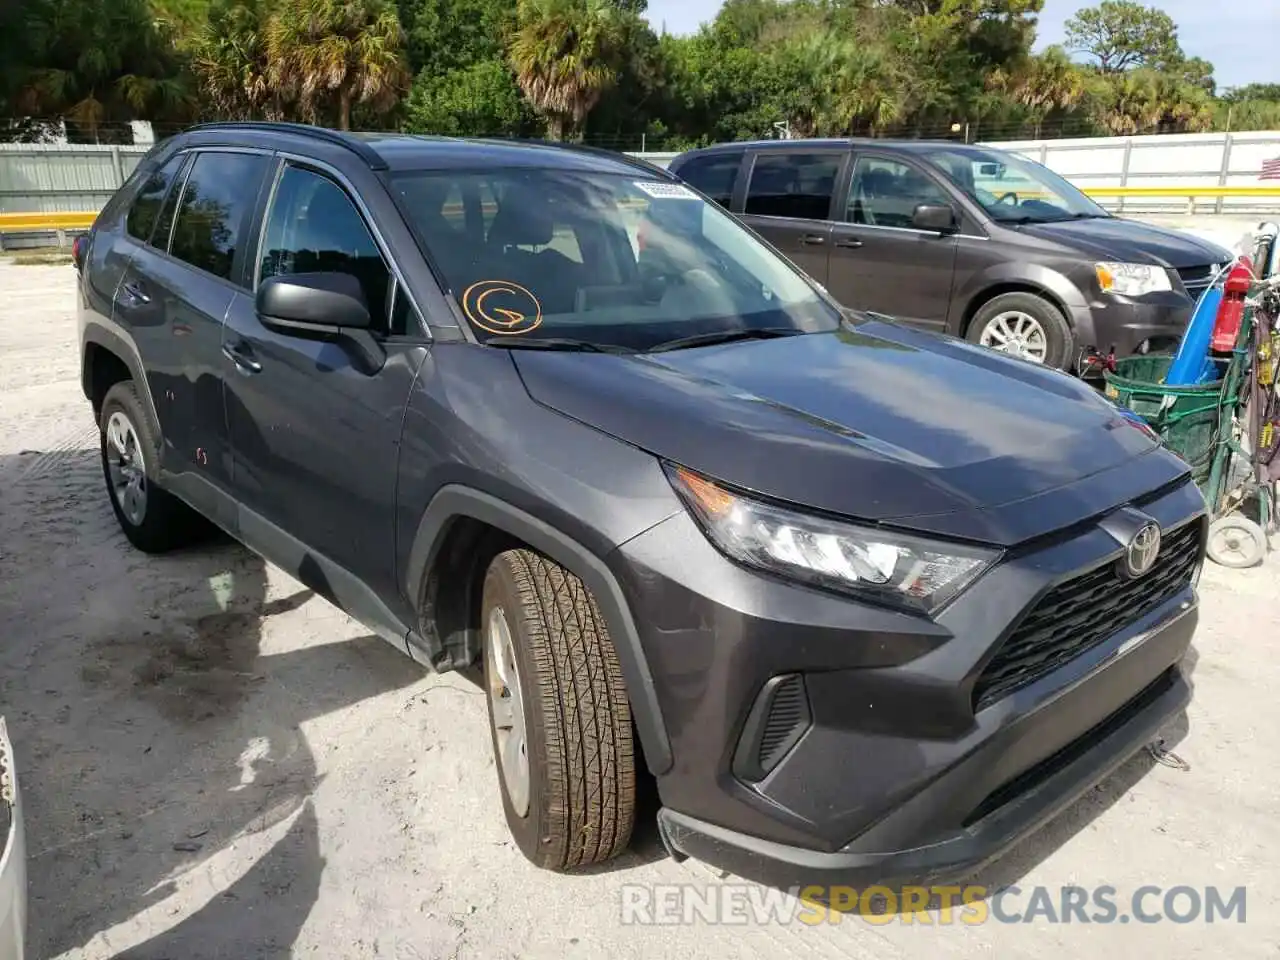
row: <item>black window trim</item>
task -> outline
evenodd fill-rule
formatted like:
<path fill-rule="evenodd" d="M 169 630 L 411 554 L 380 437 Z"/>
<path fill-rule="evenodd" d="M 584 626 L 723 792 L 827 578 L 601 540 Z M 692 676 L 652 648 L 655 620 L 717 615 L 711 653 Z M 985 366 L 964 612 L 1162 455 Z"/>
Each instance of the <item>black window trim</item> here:
<path fill-rule="evenodd" d="M 837 198 L 843 194 L 847 197 L 850 170 L 852 169 L 851 152 L 848 148 L 827 146 L 811 147 L 796 146 L 783 149 L 769 148 L 748 149 L 739 173 L 738 208 L 744 216 L 756 217 L 778 221 L 797 221 L 814 222 L 814 218 L 781 216 L 768 214 L 750 213 L 746 210 L 750 195 L 750 186 L 759 156 L 784 155 L 830 155 L 839 159 L 826 216 L 817 222 L 843 222 L 843 206 L 837 206 Z M 841 218 L 836 219 L 837 212 Z"/>
<path fill-rule="evenodd" d="M 339 169 L 324 161 L 286 151 L 276 151 L 275 155 L 280 161 L 274 174 L 266 200 L 261 210 L 257 241 L 254 245 L 255 255 L 251 281 L 250 294 L 255 296 L 260 281 L 262 250 L 266 237 L 266 232 L 279 184 L 287 167 L 292 166 L 306 170 L 331 181 L 338 187 L 352 204 L 371 236 L 389 270 L 392 280 L 388 301 L 388 316 L 384 319 L 385 329 L 374 331 L 379 337 L 389 342 L 432 342 L 434 338 L 422 312 L 396 261 L 390 254 L 390 249 L 371 212 L 351 182 Z M 399 334 L 391 334 L 389 328 L 391 317 L 395 307 L 395 296 L 401 289 L 408 300 L 412 315 L 417 320 L 418 330 Z"/>
<path fill-rule="evenodd" d="M 965 228 L 983 222 L 974 218 L 969 202 L 950 184 L 940 175 L 925 163 L 910 156 L 883 149 L 872 148 L 853 150 L 842 190 L 843 200 L 838 209 L 839 218 L 834 220 L 837 225 L 853 229 L 897 232 L 915 235 L 936 236 L 936 232 L 917 228 L 855 223 L 847 219 L 848 205 L 858 161 L 864 158 L 883 160 L 902 164 L 915 170 L 935 185 L 949 198 L 959 217 L 959 230 L 947 235 L 953 239 L 990 240 L 989 235 L 973 232 L 966 232 Z"/>
<path fill-rule="evenodd" d="M 190 175 L 201 153 L 233 153 L 259 155 L 271 159 L 274 152 L 269 149 L 228 145 L 200 145 L 181 149 L 174 154 L 186 153 L 191 154 L 184 167 L 185 171 L 173 221 L 170 227 L 170 236 L 165 248 L 152 247 L 153 251 L 161 254 L 174 263 L 199 272 L 204 276 L 227 286 L 236 292 L 243 294 L 246 289 L 242 281 L 243 269 L 236 269 L 242 255 L 242 249 L 237 250 L 230 277 L 222 277 L 172 254 L 171 243 Z M 247 213 L 246 238 L 251 237 L 253 232 L 252 216 L 259 198 L 255 195 Z"/>

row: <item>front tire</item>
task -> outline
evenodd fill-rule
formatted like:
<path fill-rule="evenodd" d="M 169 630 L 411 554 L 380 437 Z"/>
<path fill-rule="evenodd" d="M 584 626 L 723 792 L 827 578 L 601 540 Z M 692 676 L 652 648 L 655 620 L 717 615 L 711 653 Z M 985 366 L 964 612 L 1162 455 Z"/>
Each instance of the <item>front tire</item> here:
<path fill-rule="evenodd" d="M 100 416 L 100 453 L 109 500 L 123 532 L 132 545 L 147 553 L 162 553 L 187 544 L 199 537 L 200 518 L 186 505 L 157 485 L 159 446 L 158 438 L 132 381 L 123 381 L 111 387 L 104 398 Z"/>
<path fill-rule="evenodd" d="M 543 556 L 526 549 L 514 549 L 496 556 L 485 577 L 481 605 L 485 677 L 493 746 L 507 824 L 521 852 L 538 867 L 559 871 L 605 861 L 623 852 L 630 840 L 635 817 L 635 752 L 630 711 L 617 655 L 596 602 L 580 579 Z"/>
<path fill-rule="evenodd" d="M 1031 293 L 1014 292 L 996 296 L 979 308 L 967 330 L 967 340 L 995 350 L 1058 369 L 1065 369 L 1072 358 L 1073 337 L 1067 322 L 1057 307 L 1046 299 Z"/>

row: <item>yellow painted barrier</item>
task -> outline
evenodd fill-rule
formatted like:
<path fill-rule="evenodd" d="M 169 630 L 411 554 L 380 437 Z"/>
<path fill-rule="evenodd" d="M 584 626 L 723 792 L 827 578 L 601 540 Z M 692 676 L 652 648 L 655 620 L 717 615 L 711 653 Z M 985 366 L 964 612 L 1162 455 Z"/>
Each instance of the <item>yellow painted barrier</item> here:
<path fill-rule="evenodd" d="M 84 230 L 89 228 L 97 216 L 96 212 L 33 213 L 0 213 L 0 233 L 11 233 L 68 230 Z"/>
<path fill-rule="evenodd" d="M 1112 197 L 1157 198 L 1163 197 L 1186 198 L 1195 197 L 1214 198 L 1237 197 L 1269 197 L 1280 198 L 1280 186 L 1267 186 L 1235 185 L 1231 186 L 1155 186 L 1091 187 L 1079 188 L 1088 196 Z"/>

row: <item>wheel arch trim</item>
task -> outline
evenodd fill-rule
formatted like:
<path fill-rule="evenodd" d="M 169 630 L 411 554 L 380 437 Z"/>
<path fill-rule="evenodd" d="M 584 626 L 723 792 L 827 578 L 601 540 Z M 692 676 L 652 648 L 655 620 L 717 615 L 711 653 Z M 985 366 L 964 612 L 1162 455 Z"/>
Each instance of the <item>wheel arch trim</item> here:
<path fill-rule="evenodd" d="M 534 548 L 579 577 L 591 591 L 605 619 L 619 659 L 647 767 L 655 775 L 662 775 L 673 766 L 672 750 L 651 673 L 629 605 L 615 576 L 600 557 L 571 537 L 529 513 L 478 489 L 451 483 L 441 488 L 431 499 L 418 526 L 409 555 L 404 583 L 407 597 L 415 598 L 424 578 L 433 565 L 452 521 L 459 518 L 475 519 L 507 533 Z"/>
<path fill-rule="evenodd" d="M 150 384 L 143 372 L 143 365 L 136 349 L 127 339 L 114 331 L 97 323 L 87 323 L 82 334 L 81 359 L 81 385 L 86 399 L 92 400 L 94 391 L 90 346 L 106 350 L 118 358 L 126 367 L 152 421 L 158 427 L 160 422 L 150 389 Z"/>

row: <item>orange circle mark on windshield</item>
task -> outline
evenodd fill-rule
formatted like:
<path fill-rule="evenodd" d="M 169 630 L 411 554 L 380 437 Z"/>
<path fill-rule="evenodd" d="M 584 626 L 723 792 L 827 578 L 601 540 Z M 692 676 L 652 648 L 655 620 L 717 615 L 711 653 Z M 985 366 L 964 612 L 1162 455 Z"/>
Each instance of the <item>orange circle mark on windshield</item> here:
<path fill-rule="evenodd" d="M 468 319 L 482 330 L 495 335 L 520 335 L 530 333 L 542 323 L 542 310 L 540 302 L 534 294 L 520 284 L 503 280 L 482 280 L 473 284 L 465 290 L 460 302 Z"/>

